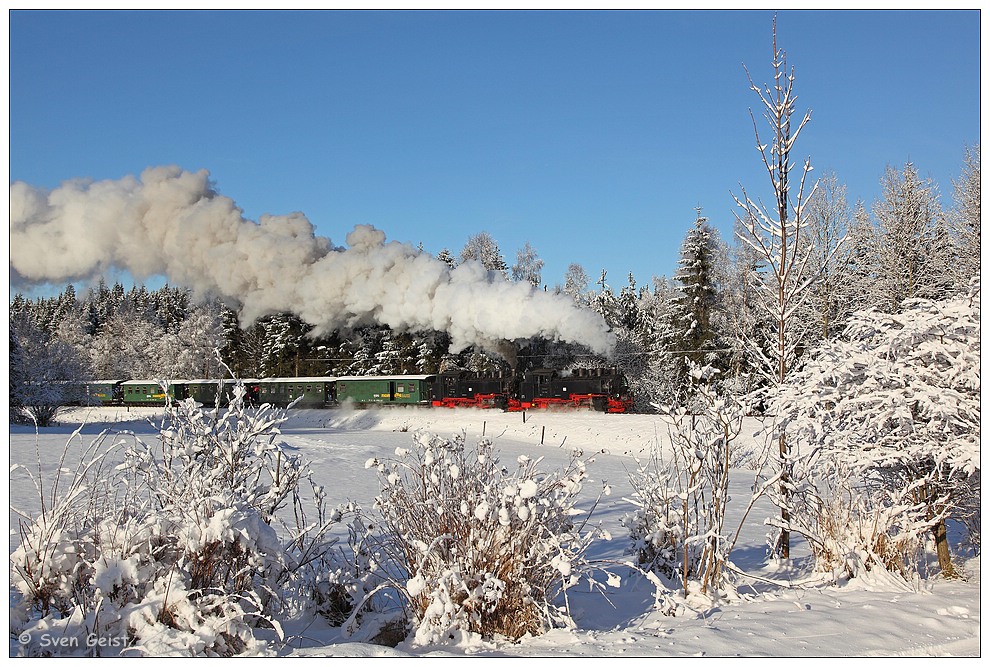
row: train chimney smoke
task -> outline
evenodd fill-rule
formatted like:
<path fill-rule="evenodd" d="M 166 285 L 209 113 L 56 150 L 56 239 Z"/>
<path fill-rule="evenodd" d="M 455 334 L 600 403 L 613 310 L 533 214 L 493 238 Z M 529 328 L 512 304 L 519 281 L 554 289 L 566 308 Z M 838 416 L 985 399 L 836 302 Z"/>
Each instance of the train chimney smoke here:
<path fill-rule="evenodd" d="M 173 283 L 190 288 L 199 297 L 215 295 L 240 305 L 240 316 L 245 325 L 268 314 L 289 311 L 316 328 L 316 333 L 379 323 L 397 330 L 449 332 L 454 353 L 473 345 L 497 353 L 502 341 L 520 341 L 540 337 L 582 344 L 599 354 L 610 355 L 616 342 L 600 315 L 575 306 L 569 298 L 537 290 L 527 283 L 510 282 L 470 261 L 451 270 L 446 264 L 406 244 L 386 241 L 384 233 L 370 226 L 356 226 L 346 237 L 347 248 L 336 247 L 326 238 L 316 236 L 312 223 L 302 214 L 264 215 L 256 222 L 245 219 L 234 201 L 214 191 L 206 171 L 190 172 L 173 167 L 153 167 L 134 177 L 113 181 L 70 181 L 49 192 L 18 181 L 10 185 L 10 276 L 12 285 L 67 282 L 94 279 L 112 268 L 124 269 L 140 280 L 160 274 Z"/>

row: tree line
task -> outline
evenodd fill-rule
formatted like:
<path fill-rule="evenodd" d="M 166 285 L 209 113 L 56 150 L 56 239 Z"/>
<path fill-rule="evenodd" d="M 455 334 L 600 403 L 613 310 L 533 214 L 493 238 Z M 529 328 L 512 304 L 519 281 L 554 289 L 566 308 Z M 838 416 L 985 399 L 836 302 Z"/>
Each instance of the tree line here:
<path fill-rule="evenodd" d="M 197 300 L 189 290 L 171 285 L 152 290 L 102 282 L 82 295 L 70 284 L 57 296 L 31 299 L 17 293 L 10 302 L 11 374 L 39 379 L 200 378 L 216 378 L 229 371 L 240 377 L 257 377 L 432 373 L 457 367 L 480 372 L 510 372 L 507 360 L 479 349 L 449 355 L 446 332 L 399 332 L 380 325 L 313 337 L 312 328 L 290 313 L 273 314 L 245 327 L 238 320 L 235 307 L 215 299 Z M 621 288 L 614 287 L 604 270 L 593 284 L 583 265 L 571 264 L 561 283 L 551 288 L 542 281 L 543 262 L 528 241 L 517 253 L 517 261 L 510 268 L 496 240 L 485 231 L 471 237 L 457 257 L 445 248 L 436 256 L 450 266 L 473 259 L 509 279 L 549 288 L 602 315 L 620 341 L 615 359 L 593 358 L 573 344 L 535 340 L 515 352 L 518 368 L 616 365 L 629 377 L 640 407 L 690 405 L 692 391 L 686 377 L 689 362 L 719 369 L 722 388 L 733 393 L 748 393 L 768 383 L 767 368 L 776 329 L 765 287 L 772 274 L 768 259 L 746 242 L 746 213 L 738 218 L 734 239 L 724 240 L 699 208 L 682 241 L 677 272 L 640 285 L 630 272 Z M 870 209 L 861 199 L 850 205 L 846 188 L 833 173 L 825 175 L 806 204 L 804 245 L 807 250 L 808 293 L 789 318 L 794 356 L 838 335 L 853 312 L 873 308 L 893 314 L 905 300 L 918 297 L 940 299 L 965 290 L 980 267 L 980 148 L 966 149 L 960 174 L 953 182 L 951 206 L 944 206 L 937 184 L 922 177 L 913 163 L 884 171 L 881 195 Z M 16 406 L 16 384 L 12 382 L 12 400 Z"/>

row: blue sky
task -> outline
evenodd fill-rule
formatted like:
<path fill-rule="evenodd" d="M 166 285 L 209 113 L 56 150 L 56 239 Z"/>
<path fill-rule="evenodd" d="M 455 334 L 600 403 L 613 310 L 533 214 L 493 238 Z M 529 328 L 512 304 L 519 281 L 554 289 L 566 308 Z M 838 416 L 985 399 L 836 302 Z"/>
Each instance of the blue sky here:
<path fill-rule="evenodd" d="M 582 265 L 594 283 L 604 268 L 613 287 L 620 288 L 631 271 L 641 285 L 655 275 L 673 275 L 681 242 L 699 207 L 728 239 L 735 205 L 729 193 L 771 196 L 756 148 L 749 108 L 759 113 L 742 64 L 760 85 L 770 79 L 772 11 L 609 11 L 97 12 L 10 12 L 10 179 L 49 188 L 71 178 L 116 179 L 164 163 L 209 170 L 220 192 L 236 200 L 247 218 L 300 211 L 338 245 L 355 224 L 373 224 L 393 239 L 458 254 L 468 237 L 483 230 L 493 234 L 510 266 L 526 241 L 545 259 L 544 281 L 553 287 L 573 261 Z M 810 156 L 817 174 L 833 170 L 850 198 L 873 205 L 885 167 L 911 162 L 941 185 L 944 206 L 951 205 L 951 182 L 961 171 L 964 148 L 980 141 L 980 11 L 784 11 L 777 13 L 778 39 L 795 71 L 799 114 L 810 108 L 814 114 L 794 150 L 800 158 Z"/>

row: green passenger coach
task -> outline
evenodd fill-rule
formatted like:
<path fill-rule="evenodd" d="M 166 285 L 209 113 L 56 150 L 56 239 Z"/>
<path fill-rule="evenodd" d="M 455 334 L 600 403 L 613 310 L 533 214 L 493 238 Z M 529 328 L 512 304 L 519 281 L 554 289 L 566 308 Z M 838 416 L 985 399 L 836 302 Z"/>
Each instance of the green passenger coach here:
<path fill-rule="evenodd" d="M 431 405 L 431 386 L 435 375 L 398 375 L 396 376 L 354 376 L 337 378 L 337 401 L 341 404 L 371 405 L 375 404 L 396 405 Z"/>
<path fill-rule="evenodd" d="M 119 391 L 118 386 L 121 381 L 117 380 L 96 380 L 82 383 L 82 390 L 80 398 L 81 405 L 112 405 L 119 397 Z"/>
<path fill-rule="evenodd" d="M 257 381 L 258 391 L 257 401 L 261 404 L 269 404 L 277 407 L 284 408 L 295 401 L 294 408 L 323 408 L 329 406 L 334 400 L 335 377 L 299 377 L 297 378 L 280 378 L 262 379 Z"/>
<path fill-rule="evenodd" d="M 213 379 L 209 380 L 190 380 L 185 382 L 188 397 L 193 399 L 205 407 L 225 407 L 229 405 L 237 381 L 229 379 Z"/>
<path fill-rule="evenodd" d="M 167 393 L 161 384 L 154 382 L 134 380 L 121 382 L 121 397 L 124 405 L 149 405 L 153 406 L 164 405 L 167 397 L 170 401 L 184 400 L 188 396 L 185 382 L 177 381 L 168 385 Z"/>

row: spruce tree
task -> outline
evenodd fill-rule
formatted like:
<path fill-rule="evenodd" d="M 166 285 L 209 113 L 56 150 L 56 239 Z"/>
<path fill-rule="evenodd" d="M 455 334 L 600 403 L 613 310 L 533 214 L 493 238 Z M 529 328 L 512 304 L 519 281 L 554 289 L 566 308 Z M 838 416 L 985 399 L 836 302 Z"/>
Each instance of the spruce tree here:
<path fill-rule="evenodd" d="M 674 278 L 679 284 L 679 296 L 675 297 L 677 320 L 675 324 L 680 334 L 678 344 L 684 355 L 696 364 L 710 364 L 715 361 L 713 356 L 716 346 L 716 334 L 712 327 L 713 316 L 719 300 L 715 263 L 718 251 L 718 240 L 717 233 L 702 215 L 699 206 L 694 226 L 686 235 L 680 250 L 679 268 Z"/>
<path fill-rule="evenodd" d="M 951 213 L 951 228 L 954 237 L 958 261 L 955 267 L 957 286 L 966 290 L 971 279 L 980 275 L 981 258 L 980 249 L 981 211 L 981 192 L 980 147 L 978 143 L 975 147 L 967 149 L 964 158 L 964 165 L 959 179 L 953 181 L 954 189 L 953 195 L 954 207 Z"/>
<path fill-rule="evenodd" d="M 897 312 L 905 300 L 915 298 L 937 299 L 945 295 L 944 275 L 949 269 L 947 253 L 948 238 L 944 231 L 936 186 L 930 181 L 921 179 L 915 166 L 909 161 L 901 171 L 888 166 L 882 181 L 882 197 L 874 207 L 877 230 L 875 257 L 877 262 L 876 282 L 879 307 L 889 313 Z"/>

